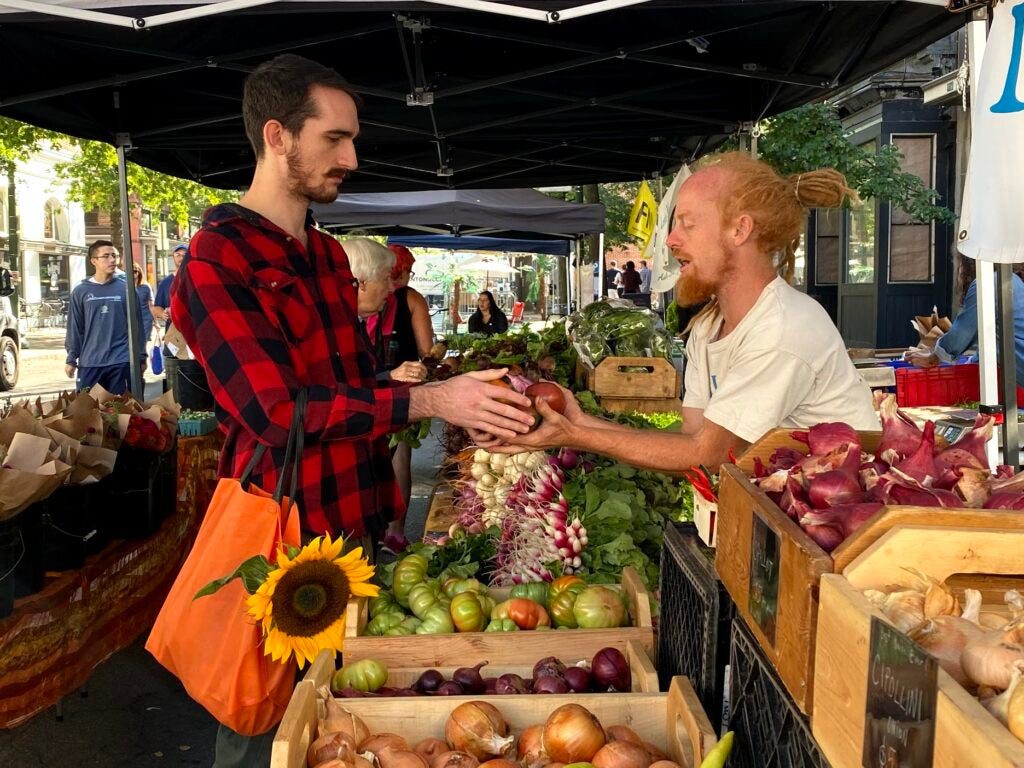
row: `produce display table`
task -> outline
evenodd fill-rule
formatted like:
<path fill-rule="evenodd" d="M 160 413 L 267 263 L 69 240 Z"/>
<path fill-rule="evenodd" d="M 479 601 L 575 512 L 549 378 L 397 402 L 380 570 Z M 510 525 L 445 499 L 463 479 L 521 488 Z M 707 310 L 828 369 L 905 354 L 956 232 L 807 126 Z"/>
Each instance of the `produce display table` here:
<path fill-rule="evenodd" d="M 20 724 L 84 684 L 98 664 L 136 640 L 151 625 L 192 544 L 216 483 L 216 469 L 222 438 L 219 432 L 200 437 L 178 439 L 177 511 L 164 520 L 158 532 L 144 540 L 114 541 L 97 555 L 89 558 L 82 569 L 63 572 L 41 592 L 18 601 L 13 614 L 0 622 L 0 727 L 11 728 Z"/>
<path fill-rule="evenodd" d="M 454 490 L 446 483 L 439 483 L 432 491 L 428 506 L 428 511 L 424 528 L 424 534 L 433 533 L 447 533 L 451 526 L 455 522 L 456 516 L 452 502 Z"/>

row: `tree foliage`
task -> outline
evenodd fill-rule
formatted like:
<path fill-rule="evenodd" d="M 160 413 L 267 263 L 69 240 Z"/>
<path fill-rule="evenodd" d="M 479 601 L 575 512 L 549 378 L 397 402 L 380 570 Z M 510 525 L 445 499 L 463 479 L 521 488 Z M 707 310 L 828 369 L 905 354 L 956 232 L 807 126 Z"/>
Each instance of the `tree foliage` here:
<path fill-rule="evenodd" d="M 784 175 L 807 172 L 821 168 L 834 168 L 845 175 L 848 182 L 862 197 L 887 201 L 907 212 L 914 220 L 924 222 L 934 220 L 949 223 L 955 218 L 949 208 L 937 204 L 938 193 L 924 185 L 920 178 L 901 169 L 902 155 L 896 145 L 884 145 L 876 152 L 853 144 L 834 107 L 826 103 L 817 103 L 796 108 L 769 119 L 762 124 L 763 135 L 759 140 L 759 150 L 762 158 Z"/>
<path fill-rule="evenodd" d="M 13 172 L 17 165 L 27 161 L 32 154 L 41 150 L 44 142 L 51 142 L 58 143 L 67 138 L 60 134 L 40 128 L 9 118 L 0 116 L 0 175 L 6 176 Z"/>

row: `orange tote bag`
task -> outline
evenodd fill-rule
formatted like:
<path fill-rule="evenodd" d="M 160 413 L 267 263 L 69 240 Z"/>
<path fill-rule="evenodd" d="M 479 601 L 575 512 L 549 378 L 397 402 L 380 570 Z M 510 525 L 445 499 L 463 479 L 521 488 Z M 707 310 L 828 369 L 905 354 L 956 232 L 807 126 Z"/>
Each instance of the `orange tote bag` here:
<path fill-rule="evenodd" d="M 182 682 L 189 695 L 221 723 L 239 733 L 250 736 L 267 732 L 280 721 L 295 686 L 295 665 L 275 662 L 264 654 L 261 628 L 246 613 L 247 594 L 239 578 L 212 594 L 193 600 L 197 592 L 212 581 L 234 572 L 243 561 L 260 554 L 274 564 L 280 544 L 301 545 L 298 507 L 292 501 L 302 452 L 305 393 L 303 389 L 298 399 L 277 491 L 272 495 L 249 484 L 248 478 L 266 449 L 261 444 L 241 479 L 220 479 L 194 545 L 159 614 L 145 648 Z M 282 492 L 288 464 L 292 467 L 292 493 L 286 498 Z"/>

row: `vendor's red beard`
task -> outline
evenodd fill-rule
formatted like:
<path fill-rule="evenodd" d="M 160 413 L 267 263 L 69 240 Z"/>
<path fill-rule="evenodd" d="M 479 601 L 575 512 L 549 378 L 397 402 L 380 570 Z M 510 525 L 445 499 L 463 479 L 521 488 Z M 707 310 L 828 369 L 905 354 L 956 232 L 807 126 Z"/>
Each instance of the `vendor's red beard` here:
<path fill-rule="evenodd" d="M 716 287 L 715 285 L 695 277 L 685 276 L 680 276 L 675 287 L 675 300 L 678 306 L 685 307 L 697 306 L 705 303 L 714 295 Z"/>

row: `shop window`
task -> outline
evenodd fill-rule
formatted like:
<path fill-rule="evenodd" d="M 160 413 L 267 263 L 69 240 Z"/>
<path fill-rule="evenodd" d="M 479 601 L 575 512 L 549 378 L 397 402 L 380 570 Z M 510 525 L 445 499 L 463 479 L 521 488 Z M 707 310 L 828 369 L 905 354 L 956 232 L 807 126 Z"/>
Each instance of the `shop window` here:
<path fill-rule="evenodd" d="M 931 283 L 934 279 L 934 236 L 932 223 L 914 222 L 909 215 L 901 209 L 895 207 L 891 209 L 889 283 L 906 282 Z M 902 153 L 901 170 L 919 177 L 926 187 L 933 188 L 935 181 L 935 149 L 936 141 L 934 135 L 918 135 L 914 136 L 892 136 L 892 142 Z"/>
<path fill-rule="evenodd" d="M 816 209 L 815 264 L 815 284 L 820 286 L 837 284 L 839 275 L 840 249 L 840 224 L 842 212 L 840 209 Z"/>
<path fill-rule="evenodd" d="M 877 235 L 877 204 L 872 200 L 865 200 L 860 207 L 849 210 L 849 224 L 847 244 L 848 252 L 845 281 L 849 284 L 863 284 L 875 282 L 875 274 Z"/>
<path fill-rule="evenodd" d="M 807 222 L 805 221 L 804 227 L 801 233 L 795 253 L 795 264 L 793 278 L 793 285 L 803 290 L 806 290 L 806 264 Z"/>
<path fill-rule="evenodd" d="M 62 204 L 58 201 L 52 198 L 44 204 L 43 238 L 68 243 L 70 230 L 68 216 Z"/>

